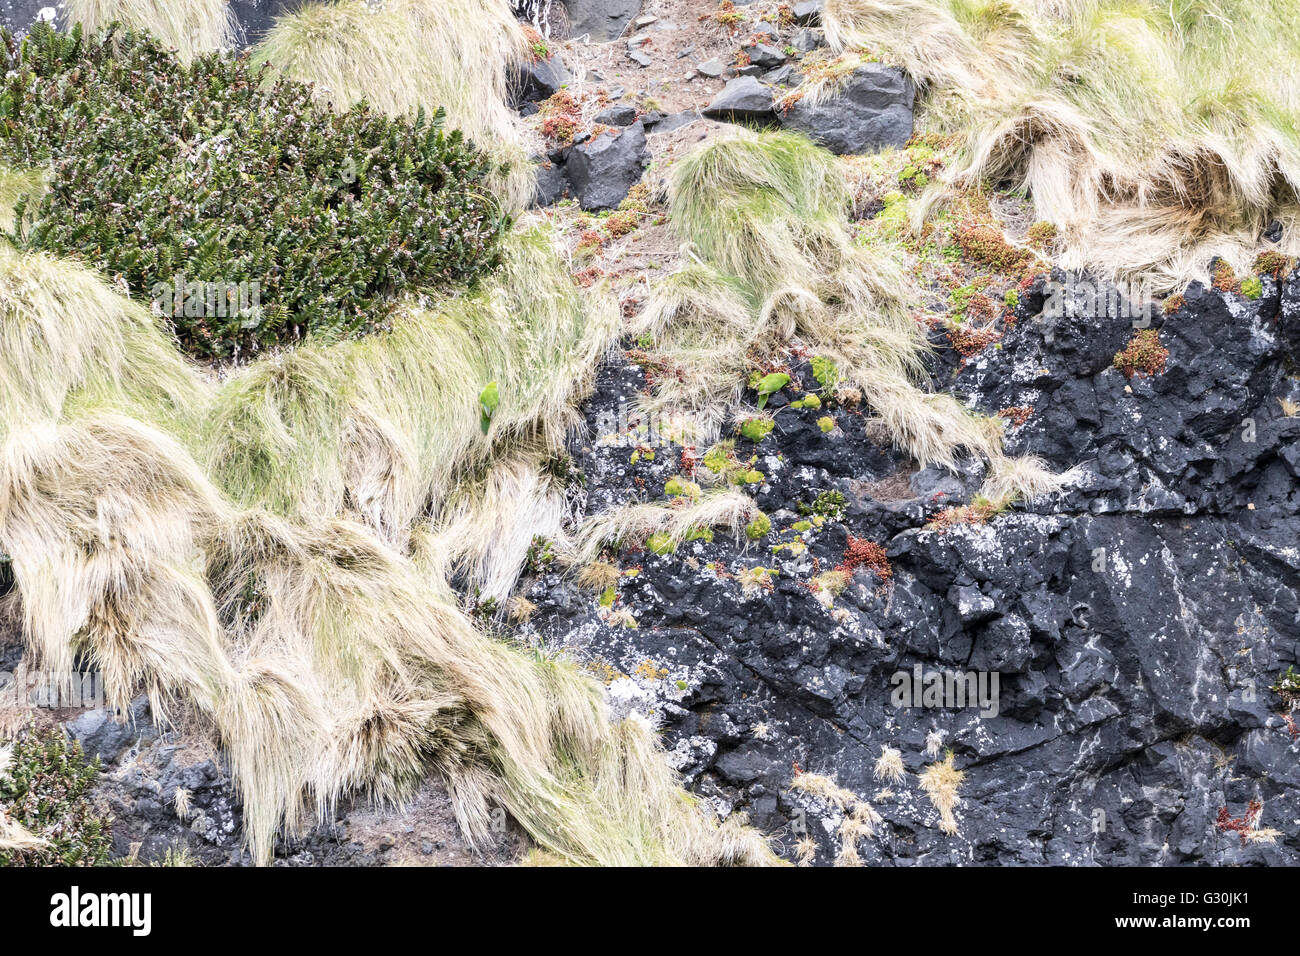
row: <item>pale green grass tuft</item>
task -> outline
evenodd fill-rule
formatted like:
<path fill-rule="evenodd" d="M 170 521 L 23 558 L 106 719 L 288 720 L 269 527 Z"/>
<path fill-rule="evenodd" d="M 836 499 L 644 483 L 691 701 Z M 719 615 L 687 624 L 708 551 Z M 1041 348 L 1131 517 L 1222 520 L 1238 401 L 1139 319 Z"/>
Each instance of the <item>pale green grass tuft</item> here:
<path fill-rule="evenodd" d="M 834 157 L 802 137 L 786 133 L 742 133 L 708 142 L 676 164 L 670 188 L 671 219 L 704 261 L 671 275 L 651 297 L 643 322 L 675 374 L 656 398 L 654 411 L 682 409 L 715 426 L 735 410 L 737 381 L 752 351 L 774 352 L 794 339 L 837 366 L 844 384 L 859 387 L 895 441 L 921 463 L 953 464 L 962 449 L 990 458 L 1001 453 L 1001 431 L 992 422 L 968 412 L 953 397 L 925 392 L 918 383 L 924 378 L 925 335 L 907 307 L 916 295 L 895 263 L 871 255 L 852 241 L 846 228 L 849 191 L 844 171 Z"/>
<path fill-rule="evenodd" d="M 67 18 L 70 23 L 80 23 L 87 32 L 97 31 L 117 21 L 130 29 L 147 31 L 166 45 L 175 49 L 183 62 L 189 63 L 196 56 L 218 50 L 231 48 L 234 44 L 235 20 L 225 0 L 67 0 Z"/>
<path fill-rule="evenodd" d="M 150 314 L 111 288 L 95 273 L 79 265 L 41 253 L 24 253 L 0 242 L 0 440 L 15 426 L 58 421 L 82 409 L 104 405 L 161 426 L 187 428 L 202 401 L 202 388 L 195 373 Z"/>
<path fill-rule="evenodd" d="M 966 137 L 963 155 L 923 204 L 932 209 L 950 187 L 960 188 L 986 180 L 1013 183 L 1027 191 L 1041 218 L 1058 226 L 1059 264 L 1112 278 L 1147 280 L 1160 291 L 1179 287 L 1192 277 L 1206 280 L 1210 259 L 1221 255 L 1239 272 L 1249 267 L 1261 230 L 1275 217 L 1286 226 L 1281 252 L 1300 253 L 1300 200 L 1300 85 L 1290 73 L 1260 70 L 1259 63 L 1290 63 L 1300 45 L 1300 8 L 1287 0 L 1199 0 L 1166 4 L 1141 0 L 827 0 L 827 37 L 838 50 L 866 49 L 907 69 L 926 92 L 920 119 L 925 129 Z"/>
<path fill-rule="evenodd" d="M 508 95 L 513 69 L 529 56 L 529 42 L 505 0 L 392 0 L 375 7 L 362 0 L 308 3 L 281 18 L 253 52 L 254 63 L 268 62 L 286 76 L 313 84 L 340 111 L 361 100 L 394 117 L 445 108 L 448 128 L 458 129 L 507 168 L 496 177 L 493 188 L 509 210 L 523 207 L 531 197 L 534 179 L 524 151 L 522 135 Z"/>

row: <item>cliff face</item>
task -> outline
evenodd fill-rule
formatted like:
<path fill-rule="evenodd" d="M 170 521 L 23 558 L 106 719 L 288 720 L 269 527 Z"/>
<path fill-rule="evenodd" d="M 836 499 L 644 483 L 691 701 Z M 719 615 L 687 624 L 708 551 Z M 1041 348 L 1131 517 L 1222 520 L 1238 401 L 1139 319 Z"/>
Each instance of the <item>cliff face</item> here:
<path fill-rule="evenodd" d="M 1135 333 L 1129 317 L 1084 314 L 1081 300 L 1052 320 L 1043 283 L 1023 298 L 1013 329 L 965 366 L 936 369 L 940 380 L 987 412 L 1033 408 L 1011 431 L 1009 452 L 1038 454 L 1058 470 L 1076 469 L 1066 492 L 988 521 L 926 528 L 945 510 L 964 503 L 981 478 L 977 465 L 959 479 L 932 469 L 911 474 L 899 456 L 878 444 L 852 409 L 832 409 L 836 428 L 824 433 L 817 423 L 827 410 L 780 408 L 774 430 L 757 445 L 739 438 L 736 457 L 754 456 L 766 479 L 756 497 L 774 531 L 760 542 L 692 541 L 670 554 L 620 552 L 616 601 L 608 608 L 555 575 L 542 575 L 526 593 L 540 608 L 531 625 L 540 636 L 596 661 L 615 702 L 661 715 L 679 766 L 697 790 L 727 809 L 742 809 L 791 848 L 807 827 L 825 860 L 839 854 L 841 811 L 791 785 L 801 771 L 823 774 L 872 803 L 885 820 L 878 839 L 860 844 L 863 862 L 1057 864 L 1295 863 L 1300 844 L 1293 835 L 1245 841 L 1218 824 L 1220 809 L 1238 819 L 1261 800 L 1260 829 L 1287 826 L 1300 810 L 1300 766 L 1283 699 L 1270 688 L 1295 659 L 1300 627 L 1300 418 L 1286 416 L 1300 336 L 1300 273 L 1281 283 L 1267 280 L 1260 299 L 1193 286 L 1179 310 L 1152 318 L 1168 355 L 1163 373 L 1127 378 L 1112 361 Z M 587 419 L 595 437 L 574 449 L 588 479 L 586 509 L 662 494 L 663 481 L 681 470 L 680 447 L 665 444 L 646 456 L 644 435 L 610 440 L 610 425 L 645 382 L 640 367 L 620 360 L 605 368 Z M 894 691 L 917 670 L 975 675 L 987 703 L 955 707 L 895 706 Z M 959 833 L 948 837 L 914 775 L 951 748 L 964 775 L 956 811 Z M 841 562 L 853 537 L 884 546 L 893 574 L 858 568 L 842 595 L 829 599 L 813 581 Z M 883 745 L 900 749 L 908 775 L 893 784 L 873 772 Z M 843 516 L 803 528 L 829 492 L 844 495 Z M 818 386 L 803 365 L 804 386 Z"/>

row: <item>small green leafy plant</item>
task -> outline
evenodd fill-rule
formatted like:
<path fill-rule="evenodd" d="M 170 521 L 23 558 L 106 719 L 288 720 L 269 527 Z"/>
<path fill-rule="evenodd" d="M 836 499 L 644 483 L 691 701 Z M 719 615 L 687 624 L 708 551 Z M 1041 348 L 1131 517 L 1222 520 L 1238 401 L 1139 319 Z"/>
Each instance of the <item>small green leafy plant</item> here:
<path fill-rule="evenodd" d="M 443 132 L 442 114 L 397 120 L 359 105 L 340 115 L 317 103 L 311 87 L 250 68 L 247 59 L 221 52 L 199 57 L 187 66 L 151 37 L 114 27 L 90 37 L 77 28 L 64 35 L 38 23 L 23 41 L 0 32 L 0 161 L 15 169 L 47 169 L 48 190 L 18 198 L 10 239 L 28 247 L 76 257 L 125 282 L 133 296 L 162 304 L 183 348 L 200 358 L 225 358 L 314 334 L 344 336 L 384 327 L 402 293 L 436 290 L 471 282 L 498 262 L 498 239 L 508 222 L 484 184 L 493 163 L 458 132 Z M 256 290 L 237 299 L 213 288 Z"/>
<path fill-rule="evenodd" d="M 61 730 L 31 728 L 13 743 L 7 767 L 0 775 L 0 808 L 11 823 L 17 824 L 44 841 L 44 845 L 32 849 L 7 851 L 0 848 L 0 866 L 98 866 L 107 863 L 111 846 L 111 818 L 97 810 L 90 797 L 90 792 L 99 774 L 99 763 L 86 760 L 79 743 L 68 741 Z"/>

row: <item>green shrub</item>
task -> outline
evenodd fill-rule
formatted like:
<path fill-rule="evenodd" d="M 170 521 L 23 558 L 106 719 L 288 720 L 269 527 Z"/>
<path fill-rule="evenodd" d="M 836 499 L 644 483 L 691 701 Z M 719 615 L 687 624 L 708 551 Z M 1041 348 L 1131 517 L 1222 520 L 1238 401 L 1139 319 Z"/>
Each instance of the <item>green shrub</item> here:
<path fill-rule="evenodd" d="M 249 68 L 246 58 L 220 53 L 197 58 L 188 67 L 147 35 L 112 28 L 92 37 L 76 29 L 66 36 L 39 24 L 22 43 L 3 33 L 4 78 L 0 87 L 0 160 L 16 168 L 50 168 L 49 189 L 42 197 L 18 201 L 12 238 L 23 245 L 81 258 L 112 276 L 124 278 L 133 295 L 163 302 L 183 347 L 199 357 L 225 357 L 314 333 L 339 337 L 383 325 L 403 292 L 439 289 L 472 280 L 497 264 L 497 239 L 508 223 L 483 183 L 493 164 L 457 132 L 444 133 L 441 115 L 394 120 L 360 105 L 338 116 L 313 101 L 312 87 Z"/>
<path fill-rule="evenodd" d="M 99 763 L 86 760 L 79 743 L 69 742 L 59 729 L 38 731 L 33 728 L 14 742 L 7 769 L 0 776 L 0 805 L 10 820 L 47 841 L 47 845 L 39 849 L 7 852 L 0 849 L 0 866 L 32 865 L 95 866 L 107 863 L 111 843 L 111 818 L 98 812 L 88 795 L 99 773 Z"/>

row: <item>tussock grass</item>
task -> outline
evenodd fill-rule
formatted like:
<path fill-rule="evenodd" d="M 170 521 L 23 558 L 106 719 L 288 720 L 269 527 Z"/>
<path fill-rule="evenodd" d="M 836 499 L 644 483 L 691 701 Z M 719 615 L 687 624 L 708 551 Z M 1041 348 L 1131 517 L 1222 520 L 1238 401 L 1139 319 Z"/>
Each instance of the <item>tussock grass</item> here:
<path fill-rule="evenodd" d="M 391 331 L 358 341 L 302 347 L 245 367 L 224 383 L 214 398 L 204 444 L 210 469 L 224 488 L 246 506 L 262 507 L 288 517 L 348 513 L 399 545 L 427 506 L 440 507 L 449 491 L 466 480 L 444 525 L 494 521 L 491 508 L 520 505 L 509 498 L 518 490 L 553 502 L 553 495 L 514 465 L 514 479 L 486 477 L 486 467 L 509 448 L 528 449 L 533 460 L 562 451 L 569 431 L 579 423 L 572 401 L 590 385 L 593 368 L 613 338 L 618 313 L 599 292 L 582 297 L 553 251 L 547 228 L 518 229 L 505 241 L 503 265 L 477 293 L 453 298 L 433 307 L 412 306 L 398 316 Z M 500 402 L 486 436 L 479 428 L 478 396 L 489 382 L 498 382 Z M 520 561 L 529 540 L 513 542 Z"/>
<path fill-rule="evenodd" d="M 256 862 L 269 863 L 278 832 L 299 833 L 348 793 L 398 803 L 431 771 L 445 780 L 458 821 L 473 845 L 489 840 L 493 806 L 504 806 L 553 858 L 575 863 L 772 862 L 763 840 L 735 820 L 719 826 L 686 799 L 648 731 L 610 726 L 598 685 L 570 665 L 505 646 L 479 632 L 462 611 L 447 576 L 462 573 L 493 595 L 509 591 L 537 522 L 558 522 L 554 492 L 541 473 L 541 457 L 557 452 L 576 416 L 571 406 L 614 334 L 615 318 L 599 297 L 580 297 L 542 231 L 523 231 L 510 242 L 505 267 L 477 292 L 425 306 L 412 304 L 389 332 L 360 342 L 314 343 L 252 363 L 217 386 L 185 364 L 150 317 L 78 265 L 0 250 L 0 402 L 0 549 L 10 555 L 29 659 L 48 670 L 69 673 L 80 655 L 105 675 L 106 694 L 116 707 L 145 691 L 160 719 L 207 728 L 228 756 L 245 808 L 245 839 Z M 484 436 L 476 399 L 488 379 L 499 382 L 501 402 Z"/>
<path fill-rule="evenodd" d="M 0 440 L 18 425 L 59 419 L 86 408 L 108 404 L 125 413 L 159 425 L 186 427 L 203 400 L 198 378 L 148 312 L 107 286 L 95 273 L 79 265 L 40 253 L 20 252 L 0 242 Z"/>
<path fill-rule="evenodd" d="M 506 167 L 494 180 L 495 191 L 509 209 L 522 208 L 532 196 L 533 180 L 518 123 L 508 101 L 512 69 L 528 57 L 531 45 L 505 0 L 392 0 L 375 7 L 362 0 L 308 3 L 280 18 L 252 54 L 255 63 L 267 62 L 286 76 L 315 84 L 337 109 L 345 110 L 361 99 L 391 116 L 446 109 L 448 127 L 458 129 Z"/>
<path fill-rule="evenodd" d="M 39 197 L 46 188 L 46 173 L 41 170 L 29 170 L 15 169 L 0 164 L 0 229 L 9 230 L 14 229 L 16 206 L 22 196 Z"/>
<path fill-rule="evenodd" d="M 876 779 L 891 783 L 898 783 L 903 780 L 906 772 L 902 759 L 900 750 L 886 745 L 882 745 L 880 757 L 875 761 L 873 772 Z"/>
<path fill-rule="evenodd" d="M 958 833 L 958 826 L 953 809 L 961 802 L 957 792 L 964 780 L 965 772 L 956 769 L 954 765 L 954 754 L 949 750 L 944 760 L 929 764 L 918 776 L 920 786 L 927 795 L 940 816 L 940 828 L 945 834 L 954 835 Z"/>
<path fill-rule="evenodd" d="M 80 23 L 89 34 L 119 21 L 130 29 L 147 31 L 175 50 L 186 64 L 199 55 L 221 49 L 228 49 L 234 45 L 236 22 L 225 0 L 68 0 L 66 13 L 69 23 Z"/>
<path fill-rule="evenodd" d="M 0 808 L 0 852 L 26 852 L 41 849 L 49 845 L 47 840 L 34 834 L 18 822 L 10 820 L 4 810 Z"/>
<path fill-rule="evenodd" d="M 566 545 L 562 555 L 573 566 L 590 565 L 605 547 L 615 542 L 640 543 L 652 535 L 662 535 L 663 550 L 674 549 L 687 539 L 691 533 L 704 528 L 722 528 L 730 531 L 739 539 L 751 517 L 761 511 L 753 499 L 741 492 L 733 490 L 716 490 L 703 493 L 697 500 L 678 498 L 663 502 L 652 502 L 626 505 L 605 511 L 585 521 Z"/>
<path fill-rule="evenodd" d="M 652 337 L 667 363 L 679 372 L 655 397 L 656 411 L 677 408 L 717 426 L 735 407 L 737 375 L 754 349 L 774 349 L 796 336 L 816 353 L 835 362 L 844 384 L 861 388 L 894 439 L 920 462 L 952 465 L 962 449 L 990 458 L 1001 453 L 1001 429 L 995 422 L 968 412 L 951 396 L 923 391 L 925 334 L 908 310 L 910 287 L 896 264 L 870 254 L 852 242 L 847 230 L 848 182 L 835 158 L 796 134 L 744 132 L 709 142 L 677 163 L 670 185 L 670 218 L 700 260 L 666 279 L 647 304 L 641 330 Z"/>
<path fill-rule="evenodd" d="M 1205 279 L 1210 258 L 1221 255 L 1239 270 L 1249 266 L 1261 230 L 1275 217 L 1286 225 L 1281 252 L 1299 251 L 1297 186 L 1300 182 L 1300 85 L 1292 77 L 1258 69 L 1261 62 L 1290 62 L 1300 46 L 1300 10 L 1285 0 L 1180 0 L 1170 4 L 1139 0 L 827 0 L 827 37 L 838 50 L 866 49 L 907 69 L 926 92 L 922 122 L 933 131 L 965 136 L 965 151 L 950 172 L 948 188 L 1007 179 L 1028 190 L 1041 218 L 1058 226 L 1060 264 L 1117 279 L 1145 278 L 1159 290 L 1176 288 L 1192 277 Z M 933 208 L 950 194 L 943 185 L 932 188 L 921 208 Z"/>
<path fill-rule="evenodd" d="M 1069 472 L 1059 475 L 1050 471 L 1042 460 L 1032 456 L 1014 458 L 999 456 L 991 461 L 991 471 L 982 488 L 983 494 L 993 500 L 1017 500 L 1032 501 L 1062 489 L 1073 475 Z"/>

